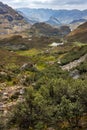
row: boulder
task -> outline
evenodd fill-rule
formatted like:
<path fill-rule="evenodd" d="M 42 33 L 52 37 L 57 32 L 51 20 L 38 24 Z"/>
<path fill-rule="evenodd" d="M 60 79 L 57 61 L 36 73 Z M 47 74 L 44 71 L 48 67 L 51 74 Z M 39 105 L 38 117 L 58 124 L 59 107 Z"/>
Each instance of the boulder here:
<path fill-rule="evenodd" d="M 30 70 L 28 69 L 33 68 L 33 64 L 29 62 L 29 63 L 22 64 L 24 65 L 19 69 L 23 71 L 24 70 Z"/>
<path fill-rule="evenodd" d="M 80 76 L 79 71 L 76 69 L 70 72 L 70 76 L 74 79 L 78 79 Z"/>

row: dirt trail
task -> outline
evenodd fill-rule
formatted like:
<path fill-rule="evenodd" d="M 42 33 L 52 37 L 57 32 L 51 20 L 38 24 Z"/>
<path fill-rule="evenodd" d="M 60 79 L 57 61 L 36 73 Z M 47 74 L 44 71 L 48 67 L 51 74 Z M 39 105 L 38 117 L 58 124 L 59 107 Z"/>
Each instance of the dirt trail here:
<path fill-rule="evenodd" d="M 87 54 L 85 54 L 85 55 L 78 59 L 73 61 L 74 62 L 71 62 L 63 66 L 61 66 L 62 70 L 68 70 L 68 71 L 72 69 L 73 68 L 78 67 L 76 66 L 80 65 L 80 63 L 84 62 L 86 60 L 87 56 Z"/>

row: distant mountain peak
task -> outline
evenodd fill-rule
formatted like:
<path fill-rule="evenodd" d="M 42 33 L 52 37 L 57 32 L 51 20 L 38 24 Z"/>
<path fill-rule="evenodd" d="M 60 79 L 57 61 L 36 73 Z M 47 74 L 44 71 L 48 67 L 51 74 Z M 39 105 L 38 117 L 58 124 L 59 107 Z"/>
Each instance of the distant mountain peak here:
<path fill-rule="evenodd" d="M 62 25 L 60 21 L 55 17 L 51 16 L 48 21 L 45 22 L 53 26 L 58 26 Z"/>
<path fill-rule="evenodd" d="M 32 9 L 26 8 L 22 8 L 20 9 L 17 10 L 20 11 L 25 15 L 25 18 L 26 16 L 29 20 L 30 20 L 31 17 L 32 18 L 33 15 L 33 19 L 31 19 L 32 21 L 34 20 L 35 21 L 40 22 L 44 22 L 46 21 L 50 23 L 48 24 L 52 24 L 52 22 L 54 26 L 61 23 L 62 24 L 68 24 L 75 20 L 83 19 L 87 19 L 87 10 L 83 10 L 83 11 L 75 9 L 71 10 L 65 10 L 67 9 L 59 10 L 45 9 Z"/>
<path fill-rule="evenodd" d="M 73 21 L 69 24 L 71 24 L 79 22 L 86 22 L 87 20 L 85 19 L 78 19 Z"/>

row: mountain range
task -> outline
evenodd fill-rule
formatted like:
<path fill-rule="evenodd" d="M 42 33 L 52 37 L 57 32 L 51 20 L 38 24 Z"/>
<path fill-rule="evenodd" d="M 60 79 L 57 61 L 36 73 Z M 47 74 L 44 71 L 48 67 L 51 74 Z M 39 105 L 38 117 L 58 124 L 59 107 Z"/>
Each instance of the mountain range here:
<path fill-rule="evenodd" d="M 63 37 L 67 35 L 68 35 L 67 37 L 69 41 L 74 41 L 86 42 L 87 26 L 87 10 L 79 11 L 81 10 L 61 10 L 43 9 L 35 9 L 23 8 L 15 10 L 10 7 L 7 5 L 0 2 L 0 33 L 1 35 L 8 34 L 16 34 L 24 31 L 29 33 L 28 35 L 32 34 L 34 36 L 54 36 Z M 73 28 L 74 28 L 75 30 L 71 32 L 70 27 Z M 75 28 L 78 26 L 79 26 L 76 30 Z M 32 27 L 31 25 L 32 23 Z M 83 24 L 84 23 L 86 24 Z M 83 25 L 80 25 L 81 24 Z"/>
<path fill-rule="evenodd" d="M 82 23 L 81 19 L 85 19 L 83 20 L 87 21 L 87 10 L 84 10 L 82 11 L 74 9 L 75 10 L 60 10 L 44 9 L 36 9 L 24 8 L 20 8 L 16 10 L 20 12 L 25 16 L 23 17 L 25 17 L 30 21 L 34 21 L 34 23 L 37 22 L 46 22 L 52 25 L 59 25 L 60 23 L 63 24 L 70 24 L 74 22 L 76 22 L 80 20 Z"/>

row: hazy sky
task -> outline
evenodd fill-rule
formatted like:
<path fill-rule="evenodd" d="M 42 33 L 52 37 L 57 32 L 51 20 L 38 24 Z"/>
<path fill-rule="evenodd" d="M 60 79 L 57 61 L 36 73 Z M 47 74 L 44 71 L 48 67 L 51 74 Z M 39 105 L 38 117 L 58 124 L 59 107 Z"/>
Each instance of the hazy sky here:
<path fill-rule="evenodd" d="M 61 9 L 81 9 L 79 10 L 87 9 L 87 0 L 0 0 L 3 2 L 7 4 L 8 4 L 14 8 L 28 7 L 31 8 L 46 8 Z"/>

